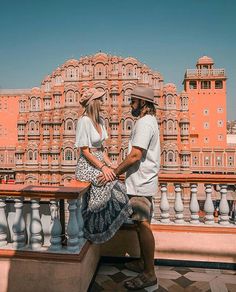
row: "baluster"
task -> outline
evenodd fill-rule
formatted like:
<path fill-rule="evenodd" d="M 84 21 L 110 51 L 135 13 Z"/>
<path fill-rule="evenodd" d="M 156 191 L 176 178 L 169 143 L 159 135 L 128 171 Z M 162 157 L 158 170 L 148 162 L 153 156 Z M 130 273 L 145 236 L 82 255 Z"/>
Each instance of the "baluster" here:
<path fill-rule="evenodd" d="M 5 198 L 0 198 L 0 247 L 7 245 L 7 223 L 5 207 L 6 207 Z"/>
<path fill-rule="evenodd" d="M 199 218 L 199 213 L 198 215 L 199 209 L 200 211 L 199 204 L 197 198 L 197 185 L 195 184 L 191 184 L 191 199 L 190 204 L 191 218 L 190 223 L 193 224 L 198 224 L 200 223 Z"/>
<path fill-rule="evenodd" d="M 77 201 L 77 214 L 78 230 L 79 228 L 78 234 L 80 248 L 84 243 L 85 241 L 84 237 L 83 226 L 84 228 L 84 223 L 81 210 L 82 206 L 82 198 L 79 198 Z"/>
<path fill-rule="evenodd" d="M 79 247 L 79 237 L 78 239 L 79 229 L 77 219 L 77 200 L 73 199 L 74 200 L 68 200 L 68 204 L 69 204 L 68 208 L 69 212 L 69 219 L 67 228 L 68 240 L 67 245 L 67 249 L 70 251 L 76 251 Z"/>
<path fill-rule="evenodd" d="M 31 248 L 34 250 L 40 249 L 42 246 L 42 227 L 40 215 L 39 210 L 40 206 L 39 201 L 39 199 L 32 199 L 31 201 L 31 205 L 32 213 L 30 227 L 31 238 L 30 242 L 31 244 Z"/>
<path fill-rule="evenodd" d="M 169 203 L 167 197 L 167 184 L 161 184 L 161 200 L 160 204 L 161 216 L 161 220 L 159 220 L 163 223 L 169 223 L 170 221 L 170 217 L 169 210 L 170 208 Z"/>
<path fill-rule="evenodd" d="M 61 245 L 62 240 L 61 238 L 62 232 L 62 228 L 61 223 L 59 219 L 58 212 L 58 200 L 53 199 L 55 200 L 50 200 L 50 204 L 51 220 L 51 226 L 50 231 L 51 235 L 50 244 L 51 242 L 50 250 L 60 250 L 62 247 L 62 243 Z"/>
<path fill-rule="evenodd" d="M 176 219 L 173 221 L 178 224 L 182 224 L 184 223 L 183 214 L 184 208 L 182 200 L 181 191 L 181 189 L 180 184 L 175 184 L 175 201 L 174 208 L 176 213 L 175 216 Z"/>
<path fill-rule="evenodd" d="M 220 188 L 221 198 L 219 208 L 220 214 L 219 219 L 219 223 L 222 225 L 228 225 L 229 223 L 229 207 L 227 199 L 227 185 L 221 185 Z"/>
<path fill-rule="evenodd" d="M 206 214 L 205 217 L 205 221 L 204 223 L 208 225 L 210 224 L 214 224 L 214 215 L 213 217 L 214 210 L 214 206 L 212 200 L 211 193 L 212 195 L 212 186 L 211 184 L 207 184 L 205 185 L 206 199 L 204 205 L 204 210 Z"/>
<path fill-rule="evenodd" d="M 18 248 L 25 246 L 26 237 L 25 236 L 25 221 L 23 215 L 23 199 L 21 196 L 20 198 L 16 198 L 14 199 L 15 203 L 14 205 L 15 209 L 15 215 L 13 224 L 12 228 L 13 232 L 13 247 Z"/>

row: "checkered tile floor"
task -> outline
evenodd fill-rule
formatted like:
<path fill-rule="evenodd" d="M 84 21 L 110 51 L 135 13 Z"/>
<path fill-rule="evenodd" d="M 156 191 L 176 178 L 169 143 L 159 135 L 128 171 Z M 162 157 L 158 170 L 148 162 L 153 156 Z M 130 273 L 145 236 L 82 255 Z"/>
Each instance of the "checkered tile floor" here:
<path fill-rule="evenodd" d="M 143 291 L 155 292 L 153 291 L 164 292 L 168 291 L 171 292 L 211 292 L 236 292 L 236 271 L 215 269 L 191 268 L 179 267 L 155 266 L 158 281 L 158 285 L 137 291 Z M 128 291 L 123 286 L 123 282 L 129 278 L 138 274 L 124 268 L 124 264 L 118 264 L 104 264 L 100 265 L 99 269 L 94 282 L 89 292 L 110 291 L 116 292 L 121 291 Z"/>

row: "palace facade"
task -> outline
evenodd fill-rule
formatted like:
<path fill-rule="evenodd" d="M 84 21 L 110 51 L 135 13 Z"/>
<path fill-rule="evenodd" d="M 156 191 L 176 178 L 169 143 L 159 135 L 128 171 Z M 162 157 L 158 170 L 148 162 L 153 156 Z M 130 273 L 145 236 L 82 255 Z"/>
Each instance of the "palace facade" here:
<path fill-rule="evenodd" d="M 136 84 L 153 87 L 155 99 L 159 106 L 157 110 L 157 116 L 160 128 L 162 156 L 161 171 L 175 173 L 191 172 L 220 173 L 235 173 L 236 152 L 234 147 L 228 146 L 226 142 L 226 77 L 223 69 L 213 69 L 213 60 L 207 57 L 200 58 L 197 63 L 197 69 L 187 70 L 184 81 L 185 91 L 178 93 L 175 85 L 170 83 L 165 84 L 161 74 L 156 72 L 132 57 L 125 58 L 109 55 L 100 52 L 94 55 L 83 57 L 78 60 L 72 59 L 67 61 L 43 80 L 40 87 L 23 90 L 0 90 L 0 104 L 6 104 L 12 113 L 11 117 L 6 110 L 0 121 L 0 128 L 4 128 L 6 134 L 0 145 L 0 168 L 3 169 L 6 163 L 6 157 L 13 153 L 12 169 L 14 170 L 16 183 L 25 183 L 47 185 L 62 185 L 73 178 L 78 154 L 74 146 L 76 125 L 82 111 L 79 101 L 84 91 L 91 87 L 101 88 L 107 92 L 104 98 L 105 110 L 102 114 L 109 134 L 105 147 L 112 160 L 119 163 L 127 155 L 128 140 L 135 121 L 130 112 L 130 93 Z M 208 144 L 204 138 L 208 136 Z"/>

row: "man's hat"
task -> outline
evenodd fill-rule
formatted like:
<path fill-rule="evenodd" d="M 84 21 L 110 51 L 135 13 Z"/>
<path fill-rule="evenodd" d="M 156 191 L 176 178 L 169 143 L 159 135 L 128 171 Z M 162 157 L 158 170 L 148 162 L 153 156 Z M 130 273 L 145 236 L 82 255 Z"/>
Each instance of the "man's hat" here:
<path fill-rule="evenodd" d="M 91 101 L 99 98 L 105 95 L 106 92 L 102 90 L 103 91 L 93 88 L 91 88 L 89 89 L 84 92 L 80 101 L 80 103 L 83 107 L 87 107 Z"/>
<path fill-rule="evenodd" d="M 154 102 L 154 92 L 150 87 L 140 86 L 136 86 L 131 93 L 131 97 L 132 97 L 143 100 L 153 103 L 154 105 L 158 105 L 158 104 Z"/>

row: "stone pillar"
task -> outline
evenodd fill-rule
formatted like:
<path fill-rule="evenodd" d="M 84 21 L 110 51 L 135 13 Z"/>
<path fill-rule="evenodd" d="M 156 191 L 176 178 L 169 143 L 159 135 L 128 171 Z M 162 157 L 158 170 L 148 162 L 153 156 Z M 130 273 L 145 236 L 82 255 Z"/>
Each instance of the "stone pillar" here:
<path fill-rule="evenodd" d="M 0 247 L 7 245 L 7 223 L 5 207 L 6 207 L 5 198 L 1 198 L 0 196 Z"/>
<path fill-rule="evenodd" d="M 62 246 L 62 237 L 61 239 L 62 233 L 62 228 L 61 223 L 59 219 L 58 213 L 59 207 L 58 209 L 59 200 L 53 199 L 54 200 L 50 200 L 50 204 L 51 220 L 51 224 L 50 231 L 51 235 L 50 244 L 51 242 L 50 250 L 61 250 Z"/>
<path fill-rule="evenodd" d="M 75 251 L 79 249 L 79 240 L 78 236 L 79 234 L 79 230 L 77 218 L 77 200 L 73 199 L 69 200 L 68 199 L 69 207 L 68 205 L 69 215 L 69 220 L 67 228 L 68 240 L 67 245 L 67 249 L 70 251 Z"/>
<path fill-rule="evenodd" d="M 206 199 L 204 205 L 204 210 L 206 214 L 205 217 L 205 221 L 204 223 L 208 225 L 214 224 L 214 215 L 213 217 L 214 210 L 214 206 L 212 200 L 212 186 L 211 184 L 207 184 L 205 185 Z"/>
<path fill-rule="evenodd" d="M 167 197 L 167 184 L 161 184 L 161 199 L 160 204 L 161 216 L 161 220 L 159 220 L 163 223 L 169 223 L 170 221 L 170 217 L 169 210 L 170 208 L 169 203 Z"/>
<path fill-rule="evenodd" d="M 184 208 L 181 193 L 181 188 L 180 184 L 175 184 L 175 200 L 174 209 L 176 213 L 175 216 L 175 223 L 180 224 L 181 224 L 185 223 L 183 214 Z"/>
<path fill-rule="evenodd" d="M 191 192 L 190 210 L 191 214 L 191 218 L 190 223 L 193 224 L 198 224 L 200 223 L 199 218 L 199 209 L 200 211 L 199 204 L 197 198 L 197 184 L 191 184 L 190 188 Z"/>
<path fill-rule="evenodd" d="M 31 205 L 32 213 L 30 226 L 31 240 L 30 238 L 31 248 L 34 250 L 40 249 L 42 246 L 42 227 L 41 220 L 39 212 L 40 205 L 39 203 L 39 199 L 32 199 L 31 201 Z"/>
<path fill-rule="evenodd" d="M 25 231 L 25 221 L 23 215 L 23 199 L 21 196 L 20 198 L 16 198 L 14 199 L 15 203 L 14 205 L 15 209 L 15 215 L 13 224 L 12 228 L 13 232 L 13 247 L 17 248 L 15 249 L 25 246 L 26 242 Z"/>
<path fill-rule="evenodd" d="M 84 233 L 83 231 L 84 223 L 81 210 L 82 206 L 82 198 L 79 198 L 77 201 L 77 216 L 78 228 L 78 232 L 79 244 L 81 248 L 85 242 Z"/>
<path fill-rule="evenodd" d="M 219 208 L 220 214 L 219 219 L 219 223 L 222 225 L 229 225 L 229 207 L 227 199 L 227 185 L 221 185 L 220 188 L 221 198 Z"/>

